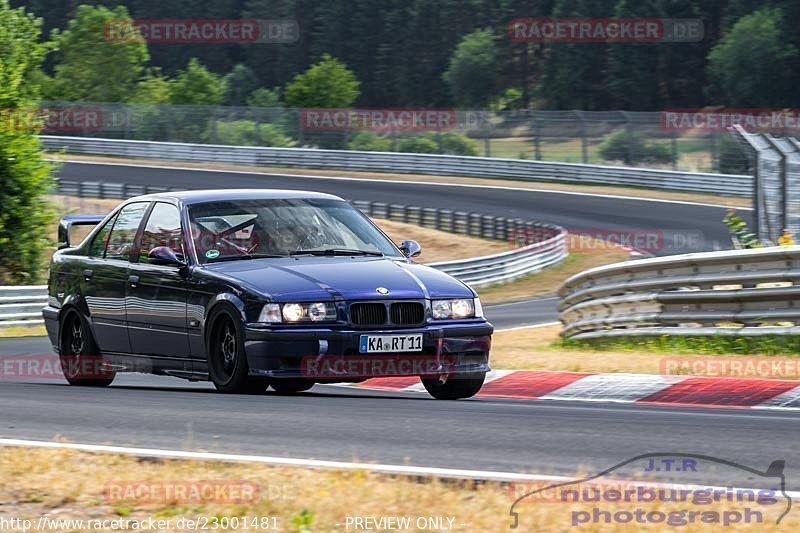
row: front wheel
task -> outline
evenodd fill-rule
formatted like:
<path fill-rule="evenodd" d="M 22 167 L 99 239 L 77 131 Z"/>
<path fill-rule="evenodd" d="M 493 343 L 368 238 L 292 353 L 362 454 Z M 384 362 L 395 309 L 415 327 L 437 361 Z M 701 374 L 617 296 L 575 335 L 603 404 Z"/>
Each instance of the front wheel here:
<path fill-rule="evenodd" d="M 209 341 L 209 359 L 208 364 L 210 378 L 217 390 L 228 393 L 238 393 L 257 394 L 265 392 L 268 382 L 262 378 L 249 376 L 249 367 L 244 348 L 242 327 L 226 312 L 222 312 L 215 321 Z"/>
<path fill-rule="evenodd" d="M 65 319 L 61 326 L 59 358 L 61 367 L 65 378 L 70 385 L 82 386 L 105 387 L 110 385 L 114 380 L 116 373 L 108 369 L 86 323 L 78 313 L 72 312 Z"/>
<path fill-rule="evenodd" d="M 421 378 L 422 384 L 431 396 L 437 399 L 444 400 L 453 400 L 467 398 L 471 397 L 478 393 L 482 387 L 485 379 L 485 372 L 477 372 L 473 373 L 459 374 L 448 376 L 440 376 L 429 378 L 425 377 Z"/>

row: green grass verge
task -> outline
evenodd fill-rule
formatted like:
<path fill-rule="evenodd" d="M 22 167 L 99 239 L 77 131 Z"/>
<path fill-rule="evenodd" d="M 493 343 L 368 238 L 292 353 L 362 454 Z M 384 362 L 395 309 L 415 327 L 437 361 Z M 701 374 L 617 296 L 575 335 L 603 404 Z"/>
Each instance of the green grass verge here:
<path fill-rule="evenodd" d="M 713 355 L 761 355 L 772 356 L 783 355 L 800 356 L 800 337 L 788 335 L 768 335 L 760 337 L 716 336 L 684 336 L 662 335 L 661 336 L 588 339 L 583 340 L 569 339 L 558 340 L 551 345 L 556 349 L 563 349 L 601 351 L 645 351 L 657 353 L 671 353 Z"/>

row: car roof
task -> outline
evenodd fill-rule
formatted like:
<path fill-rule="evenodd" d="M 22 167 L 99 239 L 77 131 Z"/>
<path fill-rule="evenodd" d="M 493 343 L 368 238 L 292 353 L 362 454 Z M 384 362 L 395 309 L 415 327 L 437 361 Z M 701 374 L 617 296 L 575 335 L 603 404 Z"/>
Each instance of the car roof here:
<path fill-rule="evenodd" d="M 214 201 L 247 200 L 256 200 L 267 199 L 271 200 L 290 199 L 321 199 L 344 200 L 338 196 L 317 192 L 297 190 L 265 189 L 215 189 L 213 190 L 174 191 L 144 195 L 129 199 L 129 202 L 145 200 L 150 201 L 161 199 L 172 199 L 179 200 L 187 205 Z"/>

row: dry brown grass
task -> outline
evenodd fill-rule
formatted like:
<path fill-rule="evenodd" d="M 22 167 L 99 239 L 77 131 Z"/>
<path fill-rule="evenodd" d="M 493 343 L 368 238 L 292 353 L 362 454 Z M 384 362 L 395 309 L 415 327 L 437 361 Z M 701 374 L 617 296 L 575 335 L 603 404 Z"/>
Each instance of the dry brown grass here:
<path fill-rule="evenodd" d="M 385 231 L 396 244 L 400 244 L 404 240 L 412 239 L 418 241 L 422 247 L 422 254 L 414 260 L 423 263 L 430 263 L 468 258 L 504 252 L 511 250 L 510 245 L 501 241 L 489 240 L 425 228 L 419 226 L 382 219 L 374 219 L 375 223 Z"/>
<path fill-rule="evenodd" d="M 550 183 L 546 182 L 527 182 L 514 180 L 422 175 L 413 174 L 373 173 L 364 172 L 272 167 L 254 167 L 239 165 L 212 163 L 198 163 L 142 160 L 111 157 L 74 155 L 70 154 L 49 154 L 54 159 L 66 160 L 158 165 L 225 170 L 236 170 L 267 173 L 306 175 L 318 175 L 375 179 L 393 181 L 423 181 L 433 183 L 455 183 L 522 188 L 528 189 L 592 193 L 596 194 L 710 203 L 734 207 L 748 207 L 752 204 L 749 199 L 708 194 L 665 191 L 599 185 Z"/>
<path fill-rule="evenodd" d="M 512 282 L 482 288 L 478 290 L 482 302 L 488 304 L 521 300 L 555 293 L 562 283 L 571 276 L 588 269 L 595 267 L 627 260 L 629 256 L 629 252 L 617 246 L 595 239 L 577 238 L 570 235 L 570 254 L 567 259 L 558 265 L 546 269 L 538 273 L 523 277 Z M 595 245 L 587 245 L 590 241 Z"/>
<path fill-rule="evenodd" d="M 591 349 L 567 348 L 554 343 L 560 339 L 561 324 L 549 326 L 494 332 L 492 343 L 491 364 L 498 369 L 538 370 L 602 373 L 670 374 L 687 374 L 703 376 L 745 377 L 783 379 L 799 379 L 797 357 L 789 356 L 784 357 L 756 355 L 704 355 L 689 353 L 654 352 L 641 348 L 595 350 Z M 738 362 L 739 366 L 733 367 L 732 362 Z"/>
<path fill-rule="evenodd" d="M 130 456 L 22 448 L 2 448 L 0 455 L 0 518 L 32 519 L 35 525 L 39 518 L 96 520 L 111 519 L 145 520 L 151 518 L 171 521 L 172 526 L 158 531 L 188 531 L 177 526 L 180 518 L 276 517 L 278 531 L 307 532 L 344 531 L 347 517 L 409 517 L 413 523 L 420 517 L 453 517 L 452 531 L 508 531 L 511 522 L 509 512 L 515 498 L 543 485 L 509 487 L 494 483 L 447 482 L 380 475 L 363 471 L 339 472 L 247 464 L 188 461 L 141 460 Z M 251 503 L 183 503 L 176 500 L 157 503 L 144 503 L 131 500 L 120 502 L 106 500 L 106 488 L 122 482 L 142 482 L 165 485 L 190 480 L 214 480 L 258 485 L 258 497 Z M 571 524 L 573 511 L 590 510 L 589 504 L 569 504 L 538 501 L 528 497 L 518 508 L 521 531 L 575 531 Z M 722 512 L 722 505 L 656 504 L 599 505 L 602 510 L 632 510 L 639 508 L 664 511 L 682 509 Z M 765 527 L 777 531 L 797 531 L 799 514 L 789 515 L 777 529 L 773 522 L 786 505 L 780 505 L 764 506 L 750 505 L 764 513 Z M 631 525 L 584 525 L 581 531 L 635 531 Z M 713 525 L 690 526 L 689 531 L 712 531 Z M 744 531 L 745 527 L 733 524 L 730 531 Z M 742 511 L 742 503 L 733 508 Z M 422 530 L 412 525 L 410 531 Z M 50 527 L 39 531 L 56 531 Z M 143 528 L 137 531 L 157 531 Z"/>
<path fill-rule="evenodd" d="M 46 331 L 43 325 L 33 325 L 29 326 L 16 326 L 0 328 L 0 338 L 14 338 L 18 337 L 41 336 L 46 335 Z"/>

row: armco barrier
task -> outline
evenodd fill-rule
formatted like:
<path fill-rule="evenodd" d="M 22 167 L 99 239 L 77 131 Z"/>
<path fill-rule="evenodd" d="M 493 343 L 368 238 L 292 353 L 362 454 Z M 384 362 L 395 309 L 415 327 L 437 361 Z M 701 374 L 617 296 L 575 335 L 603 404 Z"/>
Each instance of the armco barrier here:
<path fill-rule="evenodd" d="M 733 251 L 698 253 L 632 261 L 594 268 L 574 276 L 566 281 L 559 290 L 562 301 L 559 307 L 561 321 L 564 325 L 562 336 L 575 339 L 606 337 L 654 335 L 730 335 L 743 336 L 773 334 L 784 335 L 800 335 L 800 245 Z"/>
<path fill-rule="evenodd" d="M 211 163 L 227 163 L 266 167 L 286 167 L 443 175 L 489 178 L 507 178 L 531 181 L 554 181 L 644 187 L 658 189 L 712 193 L 748 197 L 752 194 L 752 176 L 697 173 L 624 167 L 548 162 L 530 160 L 423 154 L 351 151 L 291 148 L 248 147 L 73 137 L 41 136 L 45 148 L 50 151 L 74 154 L 102 155 L 154 160 Z"/>
<path fill-rule="evenodd" d="M 47 287 L 42 285 L 35 286 L 0 286 L 0 328 L 13 326 L 42 324 L 41 308 L 47 303 Z"/>

